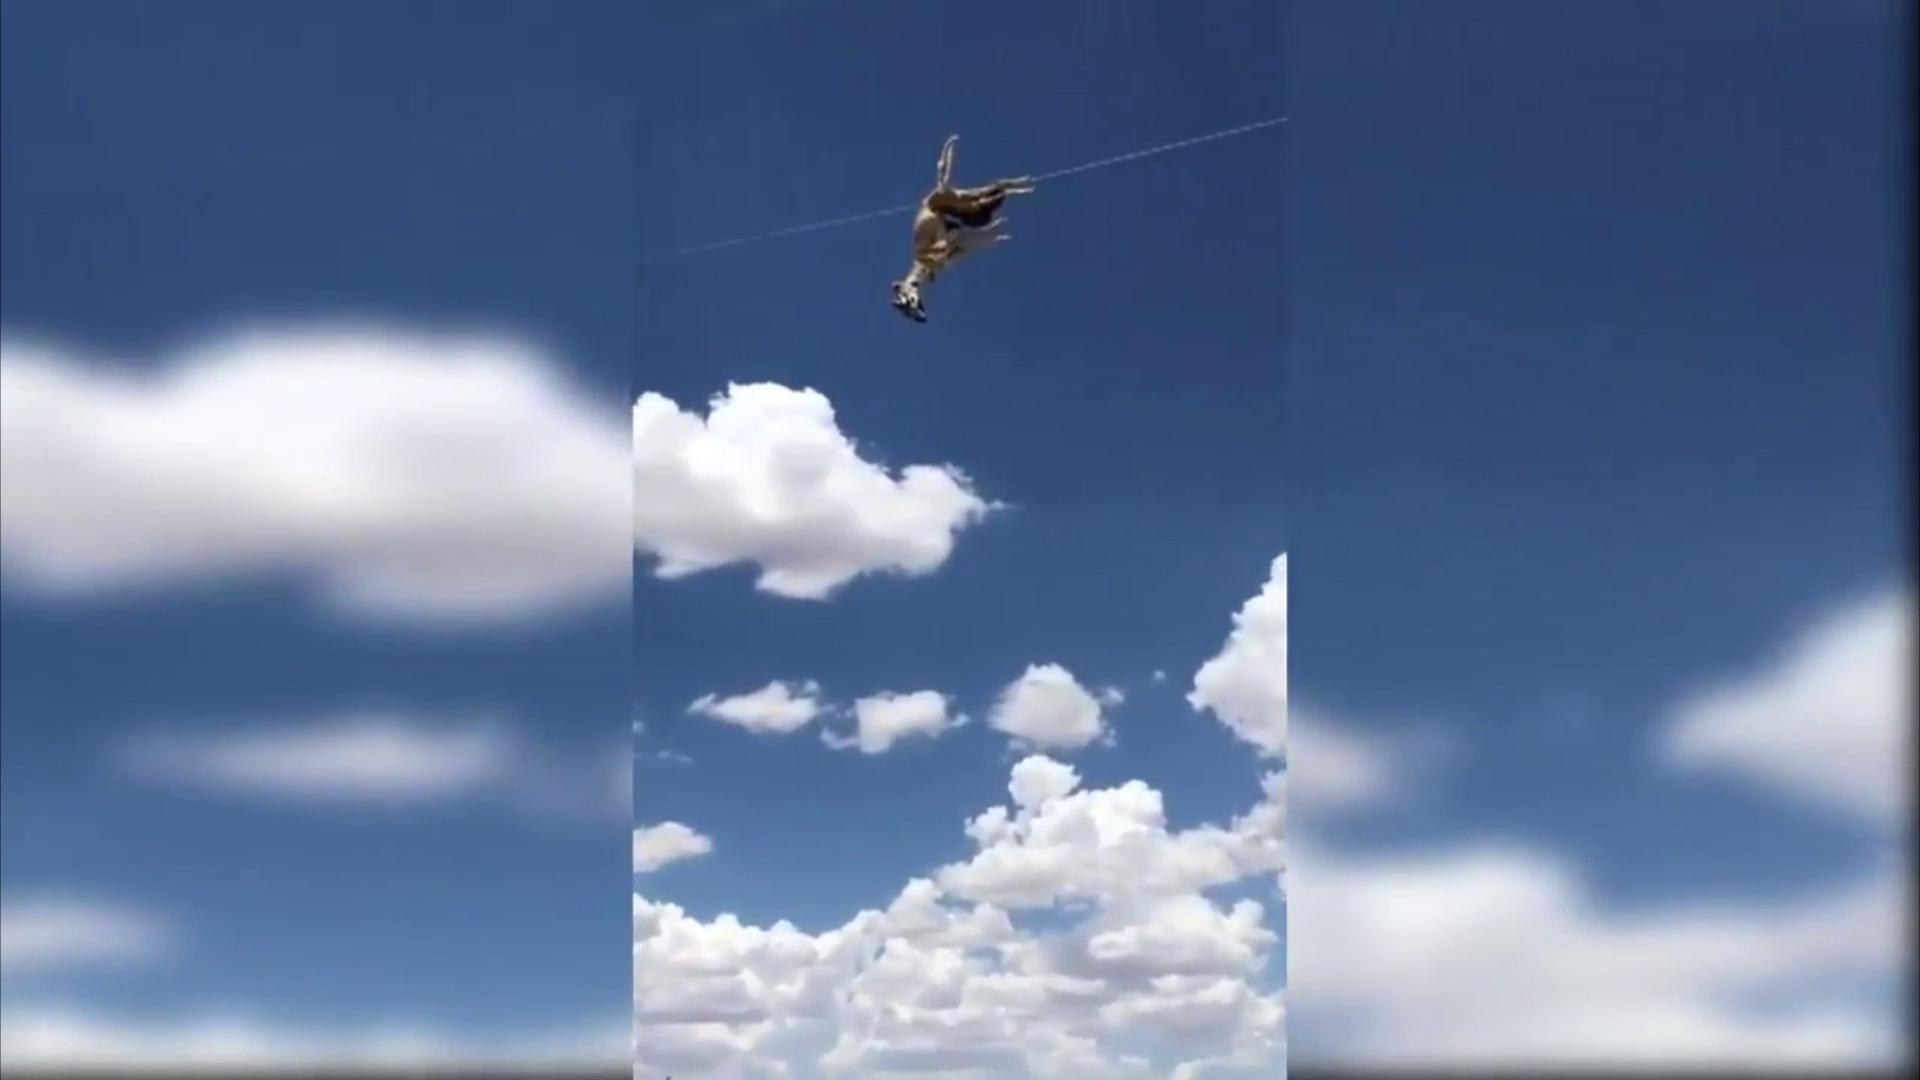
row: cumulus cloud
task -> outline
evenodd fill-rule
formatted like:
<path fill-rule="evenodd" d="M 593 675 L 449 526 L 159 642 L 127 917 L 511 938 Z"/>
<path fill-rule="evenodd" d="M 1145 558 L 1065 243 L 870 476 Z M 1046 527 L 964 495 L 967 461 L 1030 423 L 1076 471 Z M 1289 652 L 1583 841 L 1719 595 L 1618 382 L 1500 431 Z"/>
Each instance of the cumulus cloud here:
<path fill-rule="evenodd" d="M 896 471 L 862 457 L 823 394 L 771 384 L 735 385 L 713 399 L 705 418 L 651 392 L 634 401 L 626 432 L 615 409 L 569 381 L 553 358 L 528 343 L 496 335 L 419 332 L 382 324 L 333 324 L 235 331 L 131 363 L 109 362 L 59 344 L 11 335 L 0 341 L 0 540 L 9 576 L 47 596 L 95 595 L 129 588 L 289 577 L 310 584 L 325 603 L 356 614 L 444 622 L 530 617 L 623 595 L 637 550 L 667 579 L 743 562 L 759 567 L 761 589 L 786 597 L 821 598 L 863 573 L 927 574 L 946 562 L 958 534 L 993 509 L 955 466 L 913 465 Z"/>
<path fill-rule="evenodd" d="M 670 903 L 634 897 L 635 1069 L 679 1076 L 885 1076 L 928 1073 L 956 1077 L 1195 1077 L 1237 1066 L 1265 1076 L 1280 1065 L 1282 1011 L 1277 993 L 1265 989 L 1276 936 L 1259 901 L 1216 902 L 1204 890 L 1273 868 L 1278 855 L 1277 823 L 1267 809 L 1273 788 L 1245 816 L 1226 826 L 1170 832 L 1159 809 L 1159 794 L 1139 783 L 1084 792 L 1069 765 L 1034 755 L 1014 765 L 1008 785 L 1013 804 L 991 808 L 967 827 L 978 849 L 973 859 L 909 881 L 890 903 L 815 934 L 784 922 L 754 927 L 726 914 L 705 921 Z M 1021 917 L 1051 915 L 1046 928 L 1021 926 Z"/>
<path fill-rule="evenodd" d="M 734 725 L 759 734 L 790 734 L 822 715 L 826 708 L 820 697 L 820 686 L 812 681 L 793 683 L 774 681 L 759 690 L 723 698 L 710 693 L 695 700 L 688 707 L 691 713 Z"/>
<path fill-rule="evenodd" d="M 1060 664 L 1034 664 L 1004 689 L 989 716 L 990 725 L 1028 746 L 1046 749 L 1071 749 L 1085 746 L 1108 735 L 1101 701 Z"/>
<path fill-rule="evenodd" d="M 239 331 L 136 364 L 109 364 L 58 345 L 9 337 L 0 343 L 0 546 L 16 582 L 65 596 L 160 584 L 288 575 L 310 583 L 327 603 L 359 613 L 419 619 L 520 618 L 618 594 L 630 575 L 624 472 L 632 449 L 615 410 L 589 398 L 536 349 L 498 337 L 424 334 L 378 326 Z"/>
<path fill-rule="evenodd" d="M 1014 909 L 1044 907 L 1071 901 L 1111 902 L 1122 897 L 1171 896 L 1198 892 L 1261 873 L 1278 871 L 1282 867 L 1281 788 L 1276 777 L 1269 780 L 1266 800 L 1227 827 L 1204 826 L 1182 831 L 1168 830 L 1161 793 L 1137 779 L 1109 789 L 1079 790 L 1079 777 L 1071 767 L 1044 756 L 1029 756 L 1014 766 L 1009 786 L 1015 810 L 995 806 L 968 823 L 967 832 L 980 848 L 968 861 L 944 868 L 936 879 L 952 895 Z"/>
<path fill-rule="evenodd" d="M 626 1019 L 583 1025 L 577 1030 L 504 1036 L 493 1032 L 435 1030 L 424 1025 L 388 1023 L 366 1028 L 294 1026 L 225 1013 L 180 1018 L 135 1020 L 63 1005 L 9 1003 L 0 1016 L 0 1065 L 10 1070 L 164 1072 L 186 1075 L 210 1071 L 291 1073 L 350 1070 L 421 1069 L 445 1073 L 616 1068 L 631 1044 L 630 1025 Z"/>
<path fill-rule="evenodd" d="M 1913 598 L 1907 589 L 1891 590 L 1829 615 L 1802 634 L 1764 668 L 1688 698 L 1675 711 L 1663 745 L 1669 761 L 1684 768 L 1722 770 L 1839 811 L 1882 822 L 1904 816 L 1911 801 L 1908 756 L 1913 708 L 1910 660 L 1913 646 Z"/>
<path fill-rule="evenodd" d="M 939 691 L 926 690 L 907 693 L 883 692 L 858 699 L 852 709 L 856 727 L 855 735 L 849 738 L 829 732 L 822 735 L 828 744 L 840 749 L 857 749 L 866 754 L 882 754 L 903 739 L 918 737 L 936 737 L 964 723 L 964 716 L 950 716 L 950 699 Z"/>
<path fill-rule="evenodd" d="M 775 680 L 756 690 L 728 696 L 708 692 L 689 704 L 688 712 L 763 734 L 790 734 L 816 721 L 842 717 L 852 721 L 851 732 L 824 727 L 819 736 L 830 747 L 873 755 L 885 753 L 905 739 L 934 738 L 970 723 L 970 717 L 955 710 L 953 697 L 935 689 L 906 692 L 882 691 L 854 700 L 850 706 L 829 701 L 818 682 L 810 680 Z M 1095 694 L 1059 664 L 1035 664 L 1002 690 L 990 712 L 990 723 L 1025 748 L 1072 749 L 1111 736 L 1103 711 L 1126 700 L 1124 692 L 1111 686 Z"/>
<path fill-rule="evenodd" d="M 636 827 L 633 831 L 633 867 L 636 874 L 651 873 L 672 863 L 709 854 L 714 846 L 710 838 L 686 825 L 672 820 L 648 826 Z"/>
<path fill-rule="evenodd" d="M 657 558 L 656 574 L 670 579 L 743 562 L 759 567 L 758 588 L 785 597 L 820 599 L 858 576 L 874 573 L 927 574 L 947 561 L 959 531 L 979 521 L 990 509 L 963 472 L 950 465 L 910 465 L 897 472 L 863 457 L 851 438 L 840 429 L 832 404 L 818 391 L 763 384 L 734 384 L 710 401 L 705 418 L 656 393 L 642 394 L 632 409 L 634 459 L 633 534 L 639 549 Z"/>
<path fill-rule="evenodd" d="M 1233 627 L 1220 652 L 1197 671 L 1188 700 L 1195 709 L 1208 709 L 1238 737 L 1269 757 L 1285 757 L 1287 740 L 1287 611 L 1286 554 L 1274 558 L 1268 582 L 1233 616 Z"/>
<path fill-rule="evenodd" d="M 9 976 L 48 973 L 74 969 L 146 965 L 165 956 L 174 949 L 174 934 L 166 922 L 149 912 L 120 904 L 72 895 L 44 894 L 0 900 L 0 973 Z"/>

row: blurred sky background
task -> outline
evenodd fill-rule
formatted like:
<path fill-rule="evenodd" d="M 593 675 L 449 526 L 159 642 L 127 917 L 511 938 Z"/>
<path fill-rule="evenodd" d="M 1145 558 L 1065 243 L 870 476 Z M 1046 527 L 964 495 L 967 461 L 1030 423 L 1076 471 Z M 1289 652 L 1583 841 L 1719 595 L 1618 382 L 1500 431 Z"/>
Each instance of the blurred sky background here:
<path fill-rule="evenodd" d="M 1298 4 L 1288 30 L 1289 418 L 1294 722 L 1291 1060 L 1620 1060 L 1864 1064 L 1904 1055 L 1903 1009 L 1911 576 L 1906 531 L 1908 265 L 1905 46 L 1910 4 L 1768 2 Z M 1307 796 L 1303 785 L 1372 763 L 1375 784 Z M 1311 720 L 1346 739 L 1321 752 Z"/>
<path fill-rule="evenodd" d="M 0 600 L 6 1058 L 25 1061 L 393 1060 L 400 1057 L 619 1061 L 625 1050 L 629 719 L 624 401 L 633 346 L 634 24 L 620 5 L 95 3 L 5 5 L 2 195 L 5 588 Z"/>

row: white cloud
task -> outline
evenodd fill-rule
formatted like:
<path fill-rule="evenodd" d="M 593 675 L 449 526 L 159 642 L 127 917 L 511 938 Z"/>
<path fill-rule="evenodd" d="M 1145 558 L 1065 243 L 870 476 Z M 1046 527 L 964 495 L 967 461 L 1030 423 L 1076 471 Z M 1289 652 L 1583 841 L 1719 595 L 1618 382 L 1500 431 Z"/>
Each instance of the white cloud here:
<path fill-rule="evenodd" d="M 125 764 L 140 775 L 186 786 L 246 795 L 328 802 L 419 803 L 464 797 L 510 784 L 524 759 L 517 741 L 505 727 L 487 722 L 431 722 L 390 713 L 356 713 L 294 723 L 251 727 L 219 733 L 154 732 L 130 743 L 124 753 Z"/>
<path fill-rule="evenodd" d="M 673 904 L 634 898 L 635 1069 L 684 1077 L 943 1075 L 951 1077 L 1189 1077 L 1234 1064 L 1265 1076 L 1279 1066 L 1282 1011 L 1277 994 L 1263 988 L 1276 938 L 1263 905 L 1247 898 L 1223 907 L 1200 891 L 1272 867 L 1278 838 L 1266 834 L 1268 798 L 1230 827 L 1168 832 L 1158 812 L 1159 794 L 1139 783 L 1083 792 L 1071 767 L 1044 757 L 1027 757 L 1013 768 L 1009 786 L 1015 804 L 992 808 L 968 828 L 981 850 L 975 859 L 911 881 L 884 908 L 860 912 L 838 927 L 811 935 L 784 921 L 758 928 L 725 914 L 704 922 Z M 1048 929 L 1025 929 L 988 892 L 1009 896 L 1026 913 L 1055 915 Z M 1015 882 L 998 873 L 1025 849 L 1048 866 Z M 1134 874 L 1113 872 L 1128 857 Z"/>
<path fill-rule="evenodd" d="M 1247 601 L 1233 619 L 1233 627 L 1220 653 L 1199 668 L 1188 700 L 1195 709 L 1209 709 L 1238 737 L 1271 758 L 1285 756 L 1287 739 L 1287 613 L 1286 554 L 1274 559 L 1269 579 L 1258 594 Z"/>
<path fill-rule="evenodd" d="M 630 1024 L 624 1019 L 582 1026 L 579 1030 L 506 1036 L 490 1032 L 453 1032 L 404 1023 L 388 1023 L 369 1028 L 308 1028 L 265 1022 L 239 1015 L 213 1014 L 183 1019 L 135 1021 L 61 1004 L 17 1005 L 11 1001 L 0 1017 L 0 1062 L 6 1069 L 56 1071 L 125 1070 L 135 1074 L 256 1071 L 285 1072 L 412 1068 L 447 1072 L 528 1069 L 548 1070 L 616 1067 L 631 1045 Z"/>
<path fill-rule="evenodd" d="M 10 338 L 0 343 L 0 544 L 16 581 L 55 594 L 95 593 L 119 588 L 288 574 L 310 581 L 327 603 L 362 614 L 436 620 L 523 617 L 618 594 L 630 576 L 625 473 L 632 449 L 616 412 L 562 380 L 555 365 L 533 348 L 497 337 L 418 334 L 377 325 L 231 333 L 139 366 L 110 366 L 58 346 Z"/>
<path fill-rule="evenodd" d="M 1857 877 L 1808 883 L 1795 894 L 1763 901 L 1744 897 L 1624 907 L 1601 896 L 1566 854 L 1536 845 L 1458 840 L 1413 851 L 1367 854 L 1334 849 L 1303 828 L 1290 843 L 1290 1050 L 1296 1062 L 1479 1068 L 1578 1065 L 1887 1067 L 1904 1062 L 1910 1049 L 1896 985 L 1906 973 L 1907 861 L 1897 816 L 1886 812 L 1905 796 L 1882 762 L 1904 756 L 1907 733 L 1893 684 L 1907 676 L 1904 620 L 1885 599 L 1819 624 L 1766 673 L 1684 704 L 1664 751 L 1685 763 L 1741 767 L 1785 794 L 1823 799 L 1881 825 L 1882 860 Z M 1407 759 L 1319 717 L 1295 731 L 1289 771 L 1324 790 L 1306 805 L 1319 810 L 1367 807 L 1404 785 Z M 1844 767 L 1856 767 L 1863 792 L 1843 796 L 1837 786 Z M 1795 746 L 1814 761 L 1793 762 Z"/>
<path fill-rule="evenodd" d="M 1109 789 L 1079 790 L 1079 777 L 1071 767 L 1042 756 L 1028 756 L 1013 767 L 1009 790 L 1016 810 L 995 807 L 971 820 L 966 831 L 980 848 L 970 860 L 943 868 L 936 880 L 952 895 L 1013 909 L 1046 907 L 1060 902 L 1087 901 L 1110 903 L 1124 897 L 1164 897 L 1197 892 L 1282 868 L 1284 814 L 1278 777 L 1269 777 L 1266 799 L 1228 827 L 1208 826 L 1170 832 L 1159 792 L 1137 779 Z"/>
<path fill-rule="evenodd" d="M 371 710 L 323 715 L 295 721 L 228 725 L 221 729 L 155 728 L 124 742 L 116 750 L 116 764 L 136 778 L 177 788 L 252 799 L 302 802 L 318 806 L 372 806 L 393 808 L 484 799 L 547 822 L 597 825 L 615 820 L 628 827 L 632 822 L 631 750 L 627 740 L 615 738 L 590 753 L 537 745 L 511 726 L 498 720 L 414 716 L 398 711 Z"/>
<path fill-rule="evenodd" d="M 1287 737 L 1286 757 L 1292 797 L 1311 812 L 1334 811 L 1379 805 L 1390 800 L 1407 779 L 1405 755 L 1395 753 L 1398 747 L 1380 738 L 1357 732 L 1326 721 L 1319 714 L 1302 707 L 1293 718 Z"/>
<path fill-rule="evenodd" d="M 811 681 L 796 683 L 775 681 L 758 690 L 725 698 L 712 694 L 703 695 L 688 706 L 690 712 L 735 725 L 759 734 L 788 734 L 810 723 L 825 711 L 818 684 Z"/>
<path fill-rule="evenodd" d="M 637 827 L 633 830 L 633 865 L 635 873 L 652 873 L 672 863 L 709 854 L 714 848 L 712 840 L 705 835 L 679 822 L 667 821 L 649 826 Z"/>
<path fill-rule="evenodd" d="M 989 717 L 989 724 L 1024 744 L 1039 748 L 1067 749 L 1085 746 L 1108 734 L 1102 711 L 1102 702 L 1060 664 L 1034 664 L 1003 690 Z"/>
<path fill-rule="evenodd" d="M 1355 858 L 1296 842 L 1291 857 L 1298 874 L 1290 889 L 1290 974 L 1295 1009 L 1290 1042 L 1297 1060 L 1464 1066 L 1581 1064 L 1824 1065 L 1891 1063 L 1898 1054 L 1896 1009 L 1875 1018 L 1841 994 L 1820 995 L 1822 981 L 1891 977 L 1905 953 L 1899 875 L 1889 871 L 1845 890 L 1819 889 L 1794 900 L 1770 905 L 1740 902 L 1610 913 L 1561 857 L 1509 845 L 1455 846 L 1423 854 Z M 1753 1002 L 1768 993 L 1793 1003 L 1772 1013 Z"/>
<path fill-rule="evenodd" d="M 928 574 L 946 561 L 957 535 L 992 509 L 953 466 L 912 465 L 896 472 L 861 457 L 824 396 L 771 384 L 731 386 L 703 418 L 654 393 L 639 397 L 623 432 L 617 411 L 566 380 L 554 360 L 528 344 L 499 336 L 422 333 L 383 325 L 338 323 L 229 333 L 131 365 L 110 364 L 53 343 L 10 336 L 0 343 L 0 540 L 9 575 L 47 595 L 95 595 L 119 589 L 288 575 L 311 583 L 325 603 L 356 614 L 444 622 L 532 617 L 619 595 L 630 581 L 633 551 L 657 558 L 660 577 L 677 577 L 741 562 L 759 566 L 761 589 L 784 596 L 820 598 L 862 573 Z"/>
<path fill-rule="evenodd" d="M 857 733 L 851 738 L 826 733 L 824 737 L 829 745 L 839 748 L 857 748 L 865 754 L 883 754 L 900 740 L 913 737 L 936 737 L 964 723 L 965 717 L 949 717 L 950 700 L 941 692 L 926 690 L 907 693 L 883 692 L 856 700 L 853 710 Z"/>
<path fill-rule="evenodd" d="M 1908 758 L 1913 710 L 1910 660 L 1913 646 L 1912 595 L 1900 588 L 1831 614 L 1798 638 L 1764 669 L 1694 696 L 1677 708 L 1664 742 L 1668 760 L 1680 766 L 1740 773 L 1775 789 L 1878 822 L 1904 817 L 1911 800 Z"/>
<path fill-rule="evenodd" d="M 43 894 L 20 899 L 16 896 L 0 902 L 0 973 L 15 976 L 87 968 L 144 965 L 166 956 L 174 947 L 174 934 L 164 921 L 150 913 L 119 904 L 68 895 Z"/>
<path fill-rule="evenodd" d="M 1080 785 L 1079 773 L 1069 765 L 1043 755 L 1030 755 L 1016 763 L 1011 771 L 1008 789 L 1015 807 L 1022 810 L 1036 810 L 1048 803 L 1066 797 Z M 995 829 L 993 835 L 1000 836 L 1000 830 Z"/>
<path fill-rule="evenodd" d="M 633 405 L 634 486 L 633 533 L 638 548 L 658 558 L 657 574 L 670 579 L 742 562 L 759 566 L 758 588 L 781 596 L 819 599 L 862 574 L 885 572 L 916 575 L 932 572 L 947 560 L 958 532 L 980 520 L 991 508 L 953 466 L 912 465 L 896 472 L 866 459 L 839 426 L 831 402 L 819 392 L 763 383 L 734 385 L 711 401 L 705 418 L 656 393 L 643 394 Z"/>
<path fill-rule="evenodd" d="M 710 692 L 691 703 L 688 711 L 763 734 L 788 734 L 829 715 L 848 715 L 855 723 L 851 736 L 823 728 L 821 740 L 835 749 L 856 749 L 868 755 L 885 753 L 902 739 L 935 737 L 969 722 L 966 716 L 951 713 L 951 699 L 941 692 L 928 690 L 900 693 L 885 691 L 856 700 L 851 708 L 834 705 L 824 699 L 819 684 L 811 680 L 790 682 L 776 680 L 757 690 L 724 698 Z"/>

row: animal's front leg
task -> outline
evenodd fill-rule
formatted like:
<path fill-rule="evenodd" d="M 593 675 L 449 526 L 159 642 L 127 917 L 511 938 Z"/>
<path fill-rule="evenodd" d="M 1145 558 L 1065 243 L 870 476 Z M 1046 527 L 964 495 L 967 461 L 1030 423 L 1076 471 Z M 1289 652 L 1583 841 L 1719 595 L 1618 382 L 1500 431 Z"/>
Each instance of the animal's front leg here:
<path fill-rule="evenodd" d="M 958 134 L 949 136 L 943 145 L 939 155 L 937 166 L 937 189 L 944 191 L 951 189 L 951 176 L 955 149 Z"/>

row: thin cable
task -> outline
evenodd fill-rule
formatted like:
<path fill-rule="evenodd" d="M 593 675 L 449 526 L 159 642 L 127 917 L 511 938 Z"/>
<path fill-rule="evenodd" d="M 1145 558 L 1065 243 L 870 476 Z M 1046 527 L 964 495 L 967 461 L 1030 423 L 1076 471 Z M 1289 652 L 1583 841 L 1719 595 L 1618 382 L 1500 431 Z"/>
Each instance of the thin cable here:
<path fill-rule="evenodd" d="M 759 241 L 826 229 L 911 212 L 918 209 L 918 202 L 804 225 L 790 227 L 754 235 L 706 243 L 677 250 L 675 254 L 683 256 L 726 248 Z"/>
<path fill-rule="evenodd" d="M 1035 182 L 1046 181 L 1158 155 L 1275 126 L 1286 122 L 1288 117 L 1276 117 L 1061 169 L 1033 177 Z M 919 204 L 917 200 L 912 203 L 746 236 L 705 243 L 679 249 L 675 256 L 687 256 L 767 240 L 838 227 L 917 211 Z"/>
<path fill-rule="evenodd" d="M 1062 169 L 1034 177 L 1036 182 L 1048 180 L 1161 154 L 1277 125 L 1286 122 L 1288 118 L 1283 116 L 1256 122 L 1183 140 Z"/>

